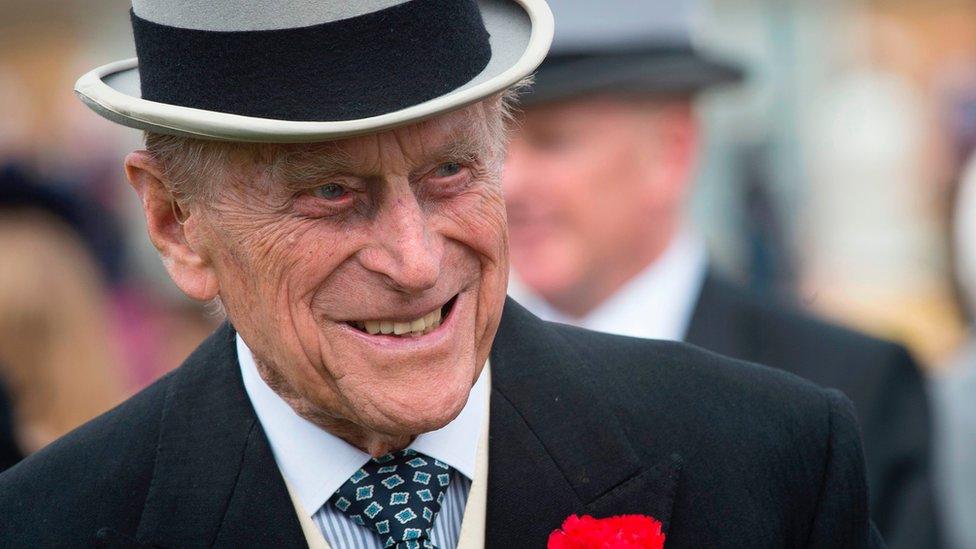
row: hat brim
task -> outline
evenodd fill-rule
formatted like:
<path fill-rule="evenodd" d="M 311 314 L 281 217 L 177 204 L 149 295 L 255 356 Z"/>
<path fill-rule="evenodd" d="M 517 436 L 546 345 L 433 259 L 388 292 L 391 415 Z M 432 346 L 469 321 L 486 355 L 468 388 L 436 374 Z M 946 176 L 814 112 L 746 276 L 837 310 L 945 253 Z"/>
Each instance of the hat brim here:
<path fill-rule="evenodd" d="M 622 52 L 605 52 L 583 55 L 552 55 L 538 68 L 531 92 L 522 96 L 522 104 L 531 105 L 569 99 L 583 95 L 609 92 L 613 93 L 657 95 L 696 93 L 719 85 L 740 82 L 745 75 L 739 67 L 725 61 L 706 57 L 692 49 L 680 48 L 652 48 L 644 51 Z"/>
<path fill-rule="evenodd" d="M 485 26 L 490 35 L 491 57 L 487 65 L 475 78 L 449 93 L 407 108 L 366 118 L 337 121 L 295 121 L 252 117 L 192 108 L 141 99 L 138 60 L 134 58 L 119 61 L 99 67 L 83 75 L 75 84 L 75 92 L 83 102 L 100 115 L 116 123 L 141 130 L 213 140 L 288 143 L 325 141 L 372 133 L 411 123 L 464 107 L 508 88 L 532 73 L 545 57 L 553 37 L 553 18 L 545 0 L 477 0 Z"/>

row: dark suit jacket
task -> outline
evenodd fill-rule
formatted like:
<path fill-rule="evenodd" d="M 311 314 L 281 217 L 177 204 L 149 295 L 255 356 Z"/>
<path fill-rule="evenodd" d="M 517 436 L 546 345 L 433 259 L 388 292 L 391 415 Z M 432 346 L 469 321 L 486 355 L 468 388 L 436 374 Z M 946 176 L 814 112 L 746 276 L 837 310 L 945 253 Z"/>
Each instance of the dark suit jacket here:
<path fill-rule="evenodd" d="M 740 288 L 711 273 L 707 276 L 685 340 L 725 355 L 782 369 L 824 386 L 841 390 L 852 400 L 862 429 L 871 497 L 872 518 L 889 546 L 903 548 L 939 547 L 929 467 L 929 408 L 923 380 L 919 369 L 904 348 L 822 322 L 798 310 Z"/>
<path fill-rule="evenodd" d="M 544 547 L 549 533 L 574 512 L 603 516 L 625 513 L 649 514 L 665 523 L 669 547 L 869 547 L 881 543 L 869 522 L 863 462 L 853 411 L 847 399 L 789 374 L 724 358 L 684 344 L 616 337 L 543 322 L 509 300 L 492 352 L 488 500 L 486 540 L 488 547 Z M 184 365 L 127 402 L 39 452 L 0 476 L 0 546 L 77 546 L 94 542 L 121 547 L 135 542 L 165 546 L 300 547 L 305 542 L 267 440 L 242 386 L 231 327 L 225 325 L 203 344 Z"/>
<path fill-rule="evenodd" d="M 4 387 L 0 382 L 0 473 L 15 464 L 23 457 L 16 443 L 15 437 L 13 413 L 13 409 Z"/>

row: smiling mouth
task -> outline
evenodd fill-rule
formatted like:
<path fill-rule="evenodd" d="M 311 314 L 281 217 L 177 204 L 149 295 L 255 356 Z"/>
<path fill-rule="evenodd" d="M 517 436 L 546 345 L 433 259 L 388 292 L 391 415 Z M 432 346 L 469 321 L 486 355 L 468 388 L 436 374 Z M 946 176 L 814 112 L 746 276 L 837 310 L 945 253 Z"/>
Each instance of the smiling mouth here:
<path fill-rule="evenodd" d="M 459 295 L 456 295 L 442 306 L 419 318 L 408 321 L 384 320 L 350 321 L 346 323 L 359 331 L 372 335 L 385 335 L 397 337 L 420 337 L 437 329 L 448 316 L 452 310 Z"/>

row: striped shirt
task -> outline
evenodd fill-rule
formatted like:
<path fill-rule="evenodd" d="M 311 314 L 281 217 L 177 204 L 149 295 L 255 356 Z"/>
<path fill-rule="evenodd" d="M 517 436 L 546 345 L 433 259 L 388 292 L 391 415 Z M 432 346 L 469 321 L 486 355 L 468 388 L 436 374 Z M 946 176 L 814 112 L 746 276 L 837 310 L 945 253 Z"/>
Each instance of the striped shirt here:
<path fill-rule="evenodd" d="M 327 503 L 311 518 L 333 549 L 383 549 L 383 545 L 378 535 L 371 530 L 355 523 L 346 514 Z M 457 546 L 464 510 L 471 484 L 470 480 L 462 474 L 454 470 L 440 511 L 435 519 L 431 533 L 431 543 L 439 549 L 451 549 Z"/>
<path fill-rule="evenodd" d="M 363 549 L 382 548 L 378 534 L 358 525 L 350 518 L 328 504 L 329 497 L 372 457 L 301 417 L 263 381 L 258 371 L 254 356 L 238 333 L 237 349 L 244 387 L 268 439 L 271 449 L 282 475 L 295 494 L 297 500 L 320 530 L 333 549 Z M 487 406 L 489 387 L 487 363 L 482 374 L 472 388 L 466 405 L 454 420 L 439 430 L 419 435 L 409 447 L 448 464 L 453 468 L 452 478 L 431 533 L 431 542 L 440 549 L 453 549 L 457 544 L 464 511 L 471 485 L 474 479 L 477 450 Z"/>

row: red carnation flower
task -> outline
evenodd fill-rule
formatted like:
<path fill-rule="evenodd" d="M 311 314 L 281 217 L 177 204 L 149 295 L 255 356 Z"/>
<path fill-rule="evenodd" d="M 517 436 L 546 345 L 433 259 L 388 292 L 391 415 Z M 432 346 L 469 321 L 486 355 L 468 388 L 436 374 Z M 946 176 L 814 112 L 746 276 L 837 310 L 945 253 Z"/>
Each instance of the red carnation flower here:
<path fill-rule="evenodd" d="M 563 524 L 561 529 L 557 529 L 550 534 L 547 549 L 663 549 L 665 540 L 661 523 L 652 517 L 643 515 L 625 515 L 602 519 L 596 519 L 590 516 L 579 517 L 571 514 Z"/>

